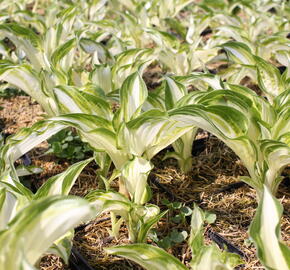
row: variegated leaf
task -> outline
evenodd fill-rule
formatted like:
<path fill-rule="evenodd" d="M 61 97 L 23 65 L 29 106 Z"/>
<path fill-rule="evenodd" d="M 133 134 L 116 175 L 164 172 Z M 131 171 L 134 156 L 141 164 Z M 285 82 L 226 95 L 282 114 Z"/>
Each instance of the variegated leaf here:
<path fill-rule="evenodd" d="M 288 270 L 290 267 L 290 249 L 281 241 L 280 230 L 280 221 L 282 214 L 283 210 L 282 206 L 278 200 L 273 196 L 267 186 L 264 186 L 263 196 L 259 204 L 257 211 L 253 220 L 251 224 L 249 232 L 251 237 L 254 241 L 257 248 L 257 254 L 260 260 L 267 270 Z"/>
<path fill-rule="evenodd" d="M 253 55 L 250 49 L 246 44 L 238 42 L 231 41 L 221 45 L 221 47 L 225 49 L 228 54 L 229 58 L 236 63 L 247 65 L 255 65 L 255 60 Z"/>
<path fill-rule="evenodd" d="M 255 57 L 256 64 L 257 68 L 258 79 L 259 87 L 260 87 L 262 91 L 264 91 L 268 98 L 271 103 L 273 103 L 273 99 L 283 92 L 285 89 L 284 83 L 280 74 L 279 70 L 274 66 L 259 57 Z"/>
<path fill-rule="evenodd" d="M 92 161 L 92 158 L 85 160 L 74 164 L 67 169 L 67 170 L 60 174 L 54 176 L 48 179 L 37 191 L 33 198 L 34 200 L 54 195 L 68 195 L 72 187 L 79 175 L 86 165 Z"/>
<path fill-rule="evenodd" d="M 78 198 L 57 196 L 53 196 L 39 201 L 35 201 L 25 208 L 20 211 L 13 220 L 9 223 L 8 228 L 0 232 L 0 255 L 0 262 L 1 266 L 8 270 L 25 269 L 23 264 L 25 263 L 33 269 L 32 265 L 34 265 L 43 253 L 46 252 L 53 242 L 82 221 L 86 221 L 92 218 L 95 212 L 93 208 L 85 200 Z"/>
<path fill-rule="evenodd" d="M 140 265 L 146 269 L 155 270 L 162 270 L 166 269 L 177 270 L 185 270 L 187 269 L 179 260 L 162 249 L 151 245 L 145 244 L 134 244 L 130 245 L 118 246 L 104 249 L 110 254 L 117 255 L 132 260 Z"/>
<path fill-rule="evenodd" d="M 145 83 L 141 77 L 138 72 L 136 72 L 129 76 L 124 82 L 120 90 L 120 94 L 121 114 L 123 119 L 127 122 L 136 117 L 140 114 L 141 109 L 148 95 L 147 88 Z"/>

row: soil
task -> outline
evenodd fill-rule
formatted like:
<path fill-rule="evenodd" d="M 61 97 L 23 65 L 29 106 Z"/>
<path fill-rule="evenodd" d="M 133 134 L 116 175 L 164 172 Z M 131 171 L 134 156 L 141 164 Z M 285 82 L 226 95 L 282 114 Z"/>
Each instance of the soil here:
<path fill-rule="evenodd" d="M 212 231 L 219 234 L 231 243 L 245 255 L 245 264 L 237 269 L 263 269 L 256 258 L 254 245 L 248 242 L 248 228 L 257 207 L 255 191 L 246 185 L 238 185 L 238 188 L 227 189 L 228 185 L 239 182 L 238 175 L 247 175 L 247 171 L 233 152 L 214 136 L 210 136 L 205 132 L 200 131 L 198 138 L 205 138 L 205 147 L 203 151 L 193 158 L 193 170 L 186 175 L 181 173 L 175 160 L 171 159 L 162 162 L 166 149 L 159 153 L 153 160 L 155 167 L 151 173 L 149 179 L 156 178 L 161 185 L 156 186 L 153 181 L 149 181 L 154 195 L 151 202 L 157 204 L 162 210 L 167 208 L 162 203 L 163 199 L 178 201 L 184 203 L 184 205 L 192 207 L 193 203 L 197 203 L 202 209 L 210 211 L 216 214 L 217 218 L 215 223 L 205 228 L 207 232 Z M 113 256 L 108 256 L 102 248 L 106 247 L 128 243 L 127 231 L 123 225 L 118 240 L 109 236 L 110 225 L 109 214 L 97 218 L 87 225 L 82 226 L 76 233 L 73 241 L 74 246 L 95 269 L 103 269 L 118 270 L 131 269 L 138 270 L 142 268 L 131 261 Z M 5 125 L 4 131 L 11 133 L 17 132 L 21 128 L 30 126 L 41 118 L 43 113 L 39 105 L 26 96 L 18 96 L 7 99 L 0 99 L 1 103 L 0 117 Z M 58 159 L 51 155 L 44 155 L 48 145 L 44 143 L 29 153 L 33 164 L 41 167 L 45 170 L 40 175 L 34 175 L 31 180 L 36 189 L 51 176 L 63 171 L 70 165 L 69 161 Z M 280 186 L 277 196 L 284 206 L 284 213 L 282 219 L 282 239 L 290 246 L 290 197 L 289 184 L 285 180 Z M 70 194 L 85 196 L 89 190 L 96 189 L 98 184 L 95 175 L 96 167 L 92 162 L 81 174 Z M 189 221 L 177 224 L 171 221 L 171 217 L 175 215 L 174 211 L 170 211 L 157 225 L 156 229 L 161 238 L 169 234 L 173 229 L 190 231 Z M 42 258 L 40 265 L 40 270 L 74 270 L 64 264 L 60 258 L 54 255 L 47 255 Z M 190 260 L 190 250 L 186 242 L 184 242 L 173 246 L 167 250 L 187 265 Z M 210 234 L 206 233 L 206 242 L 211 244 Z M 290 169 L 289 167 L 284 171 L 284 175 L 289 175 Z M 150 239 L 149 243 L 154 244 Z"/>

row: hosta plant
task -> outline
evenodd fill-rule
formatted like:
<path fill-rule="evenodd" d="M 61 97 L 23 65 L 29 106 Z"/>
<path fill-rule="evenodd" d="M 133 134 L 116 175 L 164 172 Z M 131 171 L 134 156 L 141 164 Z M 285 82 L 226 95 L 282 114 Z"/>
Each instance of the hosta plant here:
<path fill-rule="evenodd" d="M 267 61 L 270 61 L 262 57 L 254 50 L 250 48 L 247 44 L 240 42 L 232 41 L 219 45 L 226 51 L 229 61 L 230 62 L 234 62 L 229 67 L 229 68 L 222 72 L 221 76 L 229 82 L 239 84 L 247 75 L 254 83 L 258 81 L 259 77 L 261 77 L 261 69 L 264 73 L 263 76 L 269 73 L 264 71 L 266 66 L 269 71 L 270 76 L 274 76 L 272 80 L 276 80 L 278 75 L 275 75 L 276 72 L 280 73 L 278 69 L 269 65 Z M 280 64 L 286 67 L 289 67 L 289 58 L 290 52 L 288 47 L 281 49 L 277 49 L 278 57 Z M 286 70 L 284 76 L 289 76 L 289 70 Z M 275 91 L 274 89 L 272 90 L 268 89 L 268 91 Z M 260 90 L 265 91 L 265 89 L 263 88 Z"/>
<path fill-rule="evenodd" d="M 135 157 L 134 160 L 127 163 L 121 172 L 128 186 L 128 190 L 132 196 L 131 200 L 117 192 L 109 191 L 110 187 L 110 182 L 106 186 L 108 191 L 97 190 L 89 193 L 87 198 L 95 208 L 95 212 L 96 216 L 104 212 L 111 211 L 112 221 L 112 235 L 118 236 L 119 227 L 124 220 L 127 225 L 129 233 L 129 239 L 134 242 L 144 242 L 150 229 L 166 212 L 161 213 L 157 206 L 145 203 L 150 197 L 150 193 L 147 186 L 147 177 L 152 167 L 146 160 Z M 79 162 L 73 165 L 63 173 L 50 178 L 44 185 L 39 188 L 37 192 L 33 194 L 20 183 L 16 175 L 12 173 L 7 175 L 8 165 L 2 174 L 4 179 L 0 184 L 9 189 L 9 192 L 17 195 L 18 200 L 14 200 L 3 208 L 4 213 L 9 213 L 6 219 L 6 223 L 13 218 L 13 213 L 15 213 L 16 209 L 20 209 L 31 201 L 58 194 L 67 195 L 81 171 L 92 159 Z M 14 152 L 13 147 L 24 150 L 24 146 L 17 145 L 10 145 L 10 151 Z M 13 168 L 13 163 L 10 163 L 10 168 Z M 118 220 L 117 216 L 122 216 Z M 4 177 L 6 173 L 7 178 Z"/>
<path fill-rule="evenodd" d="M 264 140 L 260 137 L 264 127 L 259 127 L 255 121 L 250 122 L 242 112 L 229 106 L 215 105 L 211 105 L 206 108 L 193 105 L 189 105 L 170 112 L 172 117 L 177 120 L 184 123 L 185 126 L 193 125 L 205 129 L 218 137 L 238 155 L 249 172 L 250 177 L 242 177 L 243 181 L 255 188 L 260 197 L 263 187 L 263 183 L 267 184 L 273 194 L 277 191 L 278 186 L 282 179 L 279 175 L 283 169 L 289 162 L 289 146 L 284 141 L 289 141 L 289 136 L 285 133 L 282 135 L 283 141 L 271 139 Z M 279 162 L 274 162 L 275 159 L 279 160 Z"/>
<path fill-rule="evenodd" d="M 141 206 L 145 204 L 150 198 L 150 189 L 147 183 L 147 178 L 149 173 L 152 168 L 150 161 L 153 156 L 191 128 L 180 128 L 178 122 L 170 120 L 166 112 L 154 109 L 142 113 L 142 107 L 145 102 L 148 95 L 146 85 L 138 73 L 134 73 L 127 78 L 123 84 L 120 91 L 120 109 L 115 112 L 113 119 L 109 120 L 96 115 L 82 114 L 70 114 L 52 118 L 45 121 L 39 122 L 31 129 L 25 129 L 10 139 L 9 143 L 2 150 L 3 160 L 2 169 L 13 166 L 13 162 L 23 154 L 39 143 L 65 127 L 72 126 L 78 130 L 82 139 L 87 142 L 99 153 L 99 151 L 105 151 L 111 159 L 119 175 L 119 184 L 120 192 L 125 195 L 134 203 Z M 158 211 L 153 211 L 152 213 L 158 214 Z M 110 189 L 109 184 L 106 189 Z"/>
<path fill-rule="evenodd" d="M 191 231 L 188 243 L 190 245 L 192 252 L 192 259 L 189 263 L 190 269 L 197 270 L 207 269 L 210 270 L 216 270 L 220 269 L 225 270 L 229 270 L 242 263 L 242 262 L 238 255 L 233 254 L 221 251 L 217 246 L 213 245 L 208 246 L 204 244 L 204 229 L 203 229 L 205 218 L 204 212 L 195 205 L 192 216 L 191 225 Z M 110 254 L 112 254 L 127 258 L 136 262 L 146 269 L 158 270 L 167 269 L 184 270 L 189 269 L 176 258 L 162 249 L 158 247 L 146 244 L 135 244 L 131 245 L 125 245 L 105 249 Z"/>
<path fill-rule="evenodd" d="M 123 83 L 128 76 L 138 71 L 141 74 L 150 63 L 155 60 L 156 56 L 152 53 L 155 52 L 151 49 L 141 49 L 135 48 L 133 49 L 129 49 L 121 53 L 116 56 L 114 64 L 110 66 L 106 64 L 100 65 L 95 65 L 93 70 L 89 76 L 91 83 L 101 88 L 107 96 L 111 92 L 120 89 Z"/>
<path fill-rule="evenodd" d="M 61 196 L 52 196 L 44 199 L 31 202 L 28 206 L 19 211 L 7 226 L 0 231 L 0 262 L 3 269 L 11 270 L 20 269 L 34 270 L 38 261 L 43 254 L 49 250 L 53 243 L 81 222 L 86 221 L 92 218 L 94 214 L 94 208 L 88 202 L 83 199 L 73 197 Z M 0 189 L 1 199 L 0 210 L 2 210 L 3 202 L 5 203 L 5 189 Z"/>
<path fill-rule="evenodd" d="M 169 110 L 179 106 L 179 100 L 188 96 L 188 85 L 194 84 L 196 88 L 203 92 L 201 93 L 196 92 L 197 95 L 201 94 L 201 95 L 210 90 L 217 90 L 222 88 L 220 79 L 216 76 L 211 74 L 199 73 L 196 72 L 186 76 L 166 77 L 164 83 L 164 102 L 167 110 Z M 188 173 L 192 168 L 192 149 L 193 143 L 197 133 L 198 127 L 193 127 L 192 130 L 188 131 L 174 142 L 172 144 L 175 152 L 167 152 L 164 159 L 169 158 L 173 158 L 177 159 L 179 167 L 183 173 Z M 196 104 L 199 102 L 197 100 L 192 102 L 192 104 Z"/>
<path fill-rule="evenodd" d="M 13 165 L 8 169 L 2 172 L 0 184 L 1 194 L 1 204 L 0 215 L 1 217 L 0 230 L 6 229 L 16 216 L 26 207 L 27 207 L 32 203 L 53 196 L 59 195 L 64 196 L 68 195 L 70 190 L 83 169 L 93 159 L 89 159 L 77 163 L 68 168 L 66 171 L 49 179 L 39 188 L 35 194 L 34 194 L 19 181 L 18 176 L 21 176 L 18 169 L 13 173 Z M 51 246 L 51 252 L 60 255 L 67 263 L 70 252 L 71 242 L 74 231 L 64 232 L 64 234 Z M 95 216 L 98 213 L 94 212 Z"/>
<path fill-rule="evenodd" d="M 14 166 L 14 161 L 18 158 L 17 153 L 16 155 L 12 155 L 1 164 L 1 176 L 0 187 L 5 188 L 7 193 L 14 195 L 12 196 L 7 196 L 14 199 L 9 201 L 8 200 L 9 204 L 5 204 L 5 208 L 2 204 L 2 211 L 9 213 L 8 217 L 1 220 L 4 228 L 9 221 L 10 221 L 19 210 L 28 205 L 31 201 L 36 200 L 47 197 L 53 195 L 68 195 L 77 178 L 86 165 L 92 161 L 92 158 L 78 162 L 69 167 L 66 171 L 50 178 L 39 188 L 35 194 L 27 188 L 20 182 L 19 177 L 23 175 L 27 175 L 26 170 L 16 170 Z M 1 154 L 5 156 L 7 149 L 12 150 L 13 153 L 16 147 L 20 151 L 18 152 L 25 151 L 25 146 L 21 145 L 13 146 L 14 145 L 7 146 L 7 145 L 1 148 Z M 6 207 L 12 211 L 5 211 Z"/>
<path fill-rule="evenodd" d="M 213 59 L 217 54 L 218 48 L 213 47 L 209 44 L 202 46 L 200 45 L 201 41 L 201 38 L 197 40 L 191 44 L 186 43 L 182 44 L 175 36 L 165 32 L 160 31 L 153 29 L 146 29 L 146 31 L 151 37 L 153 41 L 157 44 L 155 52 L 158 56 L 159 61 L 171 72 L 172 72 L 176 75 L 186 75 L 195 70 L 199 68 L 204 68 L 206 63 Z"/>
<path fill-rule="evenodd" d="M 191 128 L 190 127 L 180 128 L 176 121 L 171 121 L 166 112 L 156 109 L 152 109 L 142 113 L 142 107 L 146 102 L 148 94 L 146 85 L 138 73 L 133 73 L 124 82 L 120 90 L 120 107 L 114 114 L 113 119 L 109 120 L 100 116 L 81 113 L 75 114 L 69 114 L 52 118 L 46 121 L 37 123 L 32 130 L 24 130 L 10 141 L 14 147 L 6 151 L 6 161 L 8 156 L 15 155 L 12 159 L 18 158 L 20 153 L 13 153 L 25 145 L 24 152 L 43 140 L 67 126 L 72 126 L 78 130 L 82 139 L 87 142 L 97 151 L 104 151 L 109 155 L 117 170 L 121 171 L 125 167 L 127 162 L 131 162 L 137 156 L 144 164 L 145 160 L 149 166 L 152 157 L 179 137 Z M 137 203 L 143 203 L 141 195 L 136 196 L 135 191 L 132 194 L 129 181 L 124 184 L 125 177 L 121 177 L 121 184 L 129 193 L 130 197 Z M 34 138 L 33 144 L 28 145 L 32 138 Z M 143 189 L 148 185 L 141 185 Z M 144 189 L 141 193 L 145 193 Z"/>
<path fill-rule="evenodd" d="M 119 193 L 111 191 L 107 191 L 95 190 L 97 191 L 92 191 L 85 197 L 92 205 L 96 207 L 96 211 L 100 214 L 104 212 L 108 212 L 113 213 L 112 218 L 112 235 L 118 236 L 120 226 L 124 221 L 127 226 L 129 236 L 129 240 L 133 242 L 142 243 L 147 240 L 147 236 L 151 228 L 166 212 L 160 213 L 159 207 L 155 205 L 151 204 L 147 204 L 143 205 L 137 204 L 131 201 L 127 198 Z M 119 219 L 115 218 L 120 215 Z"/>
<path fill-rule="evenodd" d="M 193 92 L 185 96 L 179 100 L 177 106 L 179 108 L 169 111 L 169 115 L 175 119 L 180 121 L 187 125 L 191 124 L 195 126 L 200 127 L 212 133 L 218 137 L 238 155 L 249 172 L 250 177 L 242 177 L 242 179 L 258 191 L 258 197 L 262 195 L 264 182 L 274 195 L 282 179 L 280 175 L 282 171 L 289 163 L 290 154 L 289 139 L 289 81 L 285 73 L 281 76 L 276 68 L 260 58 L 248 54 L 251 59 L 255 59 L 259 85 L 266 95 L 268 100 L 259 96 L 254 92 L 246 87 L 230 84 L 223 84 L 224 90 L 215 90 L 207 92 Z M 198 104 L 206 107 L 198 107 L 187 104 Z M 197 118 L 197 108 L 200 111 Z M 221 119 L 229 118 L 225 122 Z M 218 117 L 214 116 L 213 111 Z"/>

